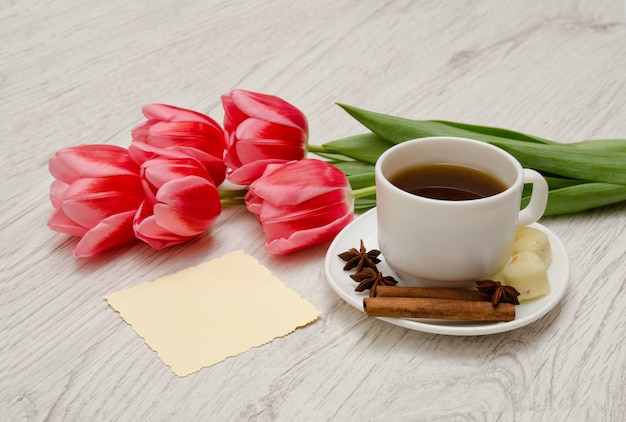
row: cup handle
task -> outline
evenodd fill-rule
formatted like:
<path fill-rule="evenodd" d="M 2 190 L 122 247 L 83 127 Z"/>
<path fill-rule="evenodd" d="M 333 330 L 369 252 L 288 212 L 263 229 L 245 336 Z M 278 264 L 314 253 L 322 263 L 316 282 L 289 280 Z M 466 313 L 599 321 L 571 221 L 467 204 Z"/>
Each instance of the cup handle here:
<path fill-rule="evenodd" d="M 536 171 L 531 169 L 523 169 L 524 175 L 524 184 L 529 183 L 533 185 L 532 188 L 531 198 L 527 206 L 520 211 L 518 219 L 517 226 L 525 226 L 533 223 L 540 219 L 544 212 L 548 201 L 548 186 L 546 181 L 542 175 Z"/>

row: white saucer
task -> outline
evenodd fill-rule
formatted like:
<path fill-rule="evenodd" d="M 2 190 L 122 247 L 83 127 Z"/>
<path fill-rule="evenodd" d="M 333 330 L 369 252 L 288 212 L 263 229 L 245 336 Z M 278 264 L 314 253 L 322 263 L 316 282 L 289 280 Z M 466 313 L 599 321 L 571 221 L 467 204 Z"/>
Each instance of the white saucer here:
<path fill-rule="evenodd" d="M 529 226 L 540 230 L 548 235 L 552 250 L 553 257 L 548 273 L 552 292 L 547 296 L 516 306 L 516 319 L 510 322 L 482 323 L 400 318 L 378 318 L 383 321 L 406 328 L 430 333 L 462 336 L 483 335 L 504 332 L 519 328 L 537 320 L 542 317 L 558 303 L 564 294 L 569 281 L 569 262 L 566 250 L 559 238 L 552 232 L 540 224 L 536 223 Z M 344 262 L 337 255 L 352 248 L 358 248 L 362 238 L 366 250 L 378 249 L 376 208 L 368 211 L 345 227 L 335 238 L 328 249 L 325 260 L 325 270 L 329 285 L 344 300 L 359 310 L 363 313 L 363 298 L 370 296 L 368 291 L 360 293 L 353 291 L 357 283 L 348 276 L 353 272 L 343 270 Z M 402 286 L 402 282 L 385 263 L 384 257 L 380 256 L 383 260 L 376 266 L 383 274 L 394 276 Z"/>

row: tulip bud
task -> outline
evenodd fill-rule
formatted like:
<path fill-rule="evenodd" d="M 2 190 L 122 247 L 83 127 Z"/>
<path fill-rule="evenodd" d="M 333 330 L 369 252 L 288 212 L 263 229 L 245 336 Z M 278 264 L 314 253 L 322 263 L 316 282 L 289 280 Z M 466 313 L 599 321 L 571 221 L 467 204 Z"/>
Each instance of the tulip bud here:
<path fill-rule="evenodd" d="M 304 159 L 283 164 L 269 164 L 262 176 L 251 184 L 245 199 L 248 210 L 256 215 L 268 237 L 266 248 L 271 253 L 282 254 L 291 252 L 331 240 L 353 219 L 353 200 L 347 178 L 338 168 L 321 160 L 313 159 Z"/>
<path fill-rule="evenodd" d="M 294 106 L 278 97 L 242 90 L 234 90 L 230 93 L 222 96 L 222 103 L 225 111 L 224 126 L 228 136 L 228 143 L 225 163 L 230 168 L 227 178 L 230 182 L 240 185 L 248 185 L 261 176 L 268 165 L 284 163 L 295 160 L 300 160 L 305 157 L 308 134 L 308 124 L 306 118 L 302 112 Z"/>
<path fill-rule="evenodd" d="M 151 158 L 158 156 L 176 158 L 193 157 L 202 163 L 217 187 L 224 181 L 226 173 L 226 166 L 224 162 L 224 157 L 226 146 L 226 133 L 216 121 L 205 115 L 194 111 L 163 104 L 149 104 L 142 109 L 147 121 L 135 127 L 131 132 L 133 140 L 129 148 L 131 156 L 140 164 Z"/>
<path fill-rule="evenodd" d="M 205 168 L 198 160 L 191 158 L 167 158 L 157 157 L 144 162 L 141 167 L 141 178 L 147 197 L 140 207 L 135 218 L 134 227 L 136 236 L 157 250 L 185 242 L 197 236 L 211 227 L 221 212 L 219 193 Z"/>
<path fill-rule="evenodd" d="M 77 146 L 60 150 L 49 161 L 49 171 L 56 179 L 50 187 L 50 198 L 55 211 L 48 221 L 48 226 L 55 231 L 81 237 L 73 253 L 78 257 L 90 257 L 110 249 L 128 244 L 135 240 L 133 229 L 133 219 L 137 209 L 145 197 L 139 176 L 139 166 L 132 159 L 126 149 L 117 146 L 95 144 Z"/>

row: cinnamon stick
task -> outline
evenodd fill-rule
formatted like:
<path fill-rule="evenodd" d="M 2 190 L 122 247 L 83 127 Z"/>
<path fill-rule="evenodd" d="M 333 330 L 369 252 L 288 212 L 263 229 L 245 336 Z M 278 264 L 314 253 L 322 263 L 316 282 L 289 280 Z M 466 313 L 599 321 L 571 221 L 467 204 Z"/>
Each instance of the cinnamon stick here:
<path fill-rule="evenodd" d="M 425 298 L 442 299 L 467 300 L 490 301 L 490 296 L 475 290 L 455 288 L 431 288 L 400 286 L 394 286 L 378 285 L 376 291 L 376 297 L 402 297 Z"/>
<path fill-rule="evenodd" d="M 392 297 L 374 297 L 363 299 L 363 306 L 366 313 L 369 317 L 419 318 L 466 321 L 511 321 L 515 319 L 515 305 L 503 302 L 494 307 L 491 302 L 472 300 L 446 299 L 420 298 Z"/>

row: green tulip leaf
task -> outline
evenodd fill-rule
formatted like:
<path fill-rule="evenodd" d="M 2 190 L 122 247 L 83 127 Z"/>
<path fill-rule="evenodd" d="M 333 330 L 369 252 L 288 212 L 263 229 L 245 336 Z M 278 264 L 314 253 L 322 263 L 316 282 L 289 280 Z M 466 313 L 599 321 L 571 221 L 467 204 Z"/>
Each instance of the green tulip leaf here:
<path fill-rule="evenodd" d="M 373 133 L 366 133 L 352 136 L 345 138 L 329 142 L 322 145 L 325 151 L 346 156 L 365 163 L 374 164 L 381 154 L 393 145 L 379 136 Z"/>

